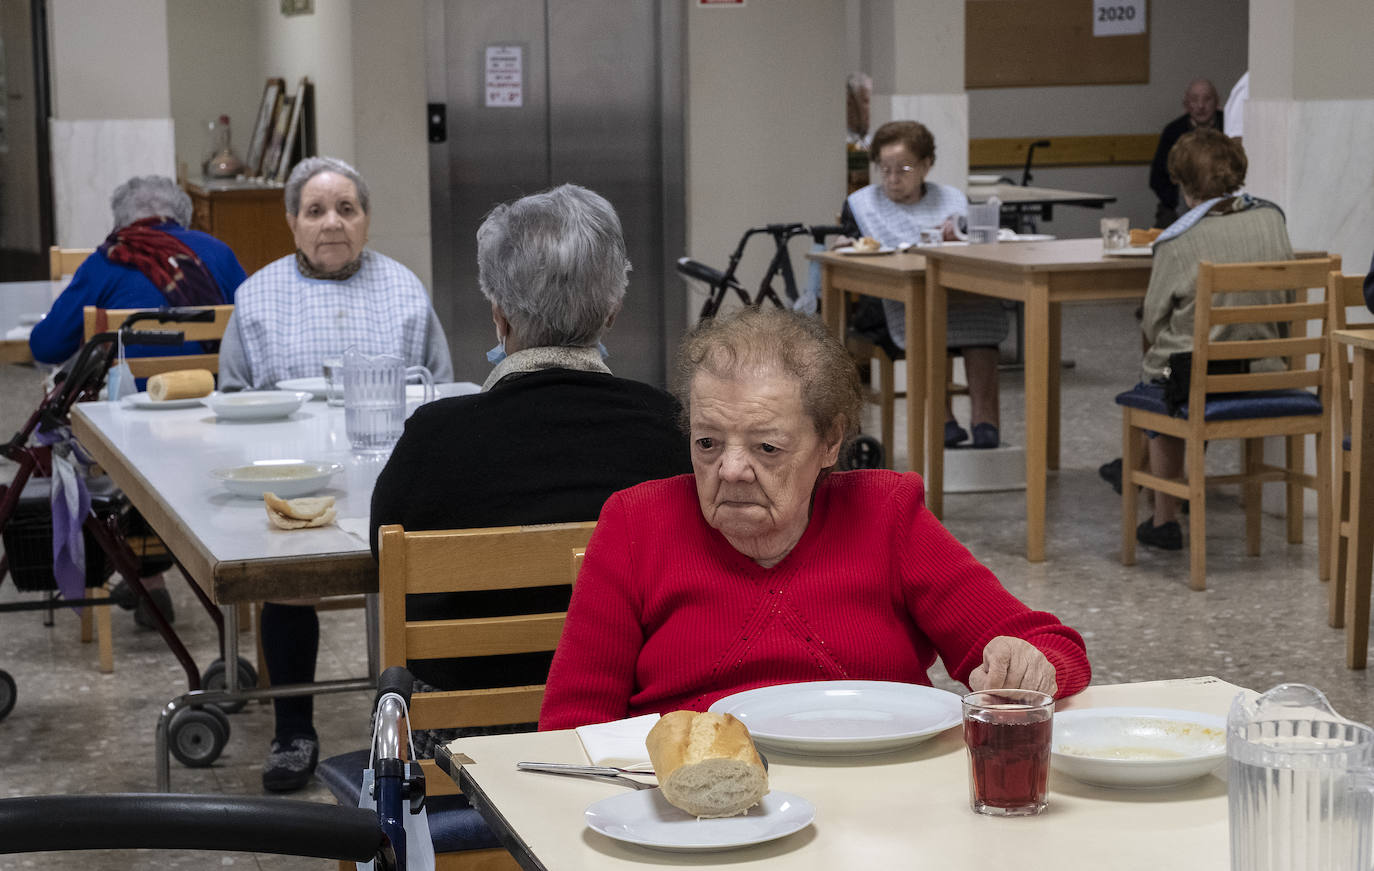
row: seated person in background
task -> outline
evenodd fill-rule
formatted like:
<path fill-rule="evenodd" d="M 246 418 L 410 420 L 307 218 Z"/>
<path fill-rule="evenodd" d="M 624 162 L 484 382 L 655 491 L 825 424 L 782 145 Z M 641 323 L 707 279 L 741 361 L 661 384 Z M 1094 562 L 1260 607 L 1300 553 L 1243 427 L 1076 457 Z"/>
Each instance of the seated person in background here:
<path fill-rule="evenodd" d="M 44 318 L 34 326 L 28 340 L 34 360 L 57 365 L 73 356 L 83 344 L 85 306 L 122 309 L 232 304 L 245 273 L 228 245 L 203 232 L 187 229 L 193 215 L 190 197 L 170 177 L 151 175 L 131 178 L 114 190 L 111 200 L 114 229 L 90 257 L 83 262 Z M 171 565 L 167 559 L 145 562 L 142 582 L 169 623 L 174 617 L 172 602 L 160 573 Z M 150 630 L 156 626 L 147 606 L 122 579 L 110 594 L 123 608 L 136 608 L 134 618 L 138 626 Z M 128 357 L 201 354 L 210 351 L 197 341 L 173 346 L 130 345 L 124 350 Z M 133 532 L 150 533 L 141 517 L 135 518 Z"/>
<path fill-rule="evenodd" d="M 1164 232 L 1155 243 L 1151 276 L 1143 308 L 1142 328 L 1147 347 L 1142 365 L 1142 386 L 1164 381 L 1171 354 L 1192 351 L 1198 264 L 1202 261 L 1225 263 L 1290 260 L 1294 256 L 1282 211 L 1275 204 L 1238 192 L 1244 182 L 1248 161 L 1239 142 L 1212 128 L 1202 128 L 1183 135 L 1168 156 L 1169 175 L 1178 183 L 1189 210 Z M 1169 550 L 1182 549 L 1181 527 L 1177 520 L 1179 499 L 1159 491 L 1154 492 L 1154 516 L 1139 526 L 1136 540 L 1148 546 Z M 1179 478 L 1183 469 L 1184 443 L 1179 439 L 1161 434 L 1149 439 L 1148 454 L 1151 473 L 1166 478 Z M 1278 325 L 1237 324 L 1213 327 L 1213 338 L 1237 340 L 1280 337 Z M 1220 296 L 1218 304 L 1277 302 L 1274 292 Z M 1251 363 L 1255 371 L 1278 362 L 1264 360 Z"/>
<path fill-rule="evenodd" d="M 374 555 L 380 525 L 400 523 L 408 530 L 448 529 L 595 520 L 610 493 L 639 483 L 689 472 L 692 465 L 676 422 L 677 401 L 658 388 L 614 376 L 603 360 L 598 346 L 621 308 L 630 270 L 619 220 L 611 204 L 594 192 L 574 185 L 566 185 L 495 208 L 478 230 L 479 288 L 491 304 L 501 358 L 479 394 L 440 400 L 417 409 L 374 487 L 370 525 Z M 492 599 L 488 594 L 453 594 L 412 597 L 407 610 L 412 619 L 566 610 L 567 590 L 509 590 Z M 449 660 L 416 660 L 409 666 L 419 681 L 442 690 L 546 681 L 550 657 L 508 657 L 499 675 Z M 433 742 L 451 740 L 456 734 L 416 732 L 417 750 L 422 757 L 432 755 Z"/>
<path fill-rule="evenodd" d="M 968 200 L 957 188 L 924 181 L 935 160 L 935 141 L 927 128 L 915 121 L 894 121 L 883 125 L 874 133 L 869 154 L 881 177 L 881 183 L 869 185 L 849 195 L 840 220 L 848 237 L 870 237 L 889 247 L 918 241 L 921 228 L 942 228 L 945 240 L 955 239 L 954 222 L 967 214 Z M 1008 331 L 1006 315 L 999 301 L 953 291 L 948 294 L 947 345 L 951 352 L 963 354 L 972 409 L 971 425 L 974 448 L 996 448 L 999 444 L 999 387 L 997 378 L 998 346 Z M 882 303 L 891 340 L 900 348 L 905 348 L 905 304 L 885 298 Z M 946 404 L 945 445 L 950 448 L 969 439 L 969 433 L 956 422 L 949 399 Z M 841 238 L 837 244 L 849 244 L 849 239 Z"/>
<path fill-rule="evenodd" d="M 366 248 L 370 217 L 368 185 L 353 167 L 333 157 L 311 157 L 300 162 L 292 171 L 284 190 L 287 221 L 298 250 L 265 266 L 243 284 L 220 351 L 220 389 L 273 389 L 278 380 L 321 375 L 322 360 L 354 346 L 366 354 L 392 354 L 403 358 L 407 365 L 425 365 L 439 383 L 453 380 L 447 341 L 425 289 L 416 275 L 397 261 Z"/>
<path fill-rule="evenodd" d="M 1091 672 L 1081 637 L 1050 614 L 1032 610 L 1012 596 L 925 508 L 921 476 L 881 470 L 833 471 L 844 441 L 855 433 L 861 401 L 855 367 L 843 345 L 814 318 L 774 309 L 749 309 L 697 325 L 679 352 L 676 393 L 685 407 L 694 475 L 649 482 L 615 494 L 607 501 L 587 550 L 548 681 L 539 728 L 557 729 L 676 709 L 703 710 L 722 697 L 752 688 L 802 681 L 861 678 L 929 685 L 928 670 L 938 654 L 951 676 L 975 689 L 1021 687 L 1067 697 L 1085 688 Z"/>
<path fill-rule="evenodd" d="M 232 304 L 245 274 L 230 247 L 206 233 L 187 229 L 193 213 L 189 196 L 168 177 L 152 175 L 132 178 L 115 189 L 111 201 L 115 229 L 77 270 L 46 316 L 33 327 L 28 343 L 35 360 L 58 365 L 74 355 L 82 345 L 84 306 L 121 309 Z M 126 356 L 167 356 L 205 353 L 199 342 L 175 346 L 128 346 Z"/>
<path fill-rule="evenodd" d="M 1220 130 L 1223 126 L 1223 112 L 1218 110 L 1218 94 L 1210 80 L 1199 78 L 1188 84 L 1183 100 L 1185 113 L 1169 123 L 1161 133 L 1151 167 L 1150 186 L 1159 198 L 1153 226 L 1162 228 L 1167 227 L 1178 217 L 1179 195 L 1178 186 L 1171 177 L 1168 166 L 1169 153 L 1178 140 L 1187 132 L 1202 127 L 1208 127 Z"/>
<path fill-rule="evenodd" d="M 367 185 L 358 172 L 342 160 L 313 156 L 300 162 L 292 171 L 283 190 L 287 217 L 298 251 L 269 264 L 243 283 L 220 350 L 220 389 L 270 389 L 281 379 L 320 375 L 323 359 L 354 347 L 367 354 L 393 354 L 409 365 L 427 365 L 437 381 L 452 381 L 452 369 L 446 339 L 420 279 L 400 263 L 365 248 L 369 223 Z M 261 610 L 261 644 L 272 685 L 313 682 L 320 630 L 313 602 L 267 602 Z M 262 774 L 266 790 L 294 791 L 307 785 L 318 760 L 318 742 L 313 723 L 313 698 L 309 695 L 274 699 L 276 733 Z"/>

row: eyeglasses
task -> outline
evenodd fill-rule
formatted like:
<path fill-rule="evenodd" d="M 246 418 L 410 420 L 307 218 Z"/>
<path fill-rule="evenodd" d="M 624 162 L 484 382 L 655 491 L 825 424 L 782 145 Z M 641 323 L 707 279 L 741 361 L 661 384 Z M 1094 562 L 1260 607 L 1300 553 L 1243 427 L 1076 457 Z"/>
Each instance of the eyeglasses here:
<path fill-rule="evenodd" d="M 884 177 L 904 176 L 914 171 L 915 167 L 908 165 L 894 166 L 877 165 L 878 172 Z"/>

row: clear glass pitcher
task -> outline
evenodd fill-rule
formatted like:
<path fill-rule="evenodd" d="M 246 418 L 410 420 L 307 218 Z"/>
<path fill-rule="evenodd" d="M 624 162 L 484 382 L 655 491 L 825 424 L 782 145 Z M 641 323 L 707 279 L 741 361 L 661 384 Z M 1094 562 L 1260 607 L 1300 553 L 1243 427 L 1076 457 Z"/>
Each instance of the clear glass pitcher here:
<path fill-rule="evenodd" d="M 1251 703 L 1239 695 L 1230 709 L 1227 734 L 1231 871 L 1371 871 L 1371 828 L 1374 824 L 1374 729 L 1345 719 L 1335 712 L 1321 692 L 1304 684 L 1280 684 Z"/>
<path fill-rule="evenodd" d="M 353 450 L 357 452 L 378 453 L 389 451 L 402 434 L 406 413 L 406 385 L 411 378 L 418 378 L 424 386 L 424 402 L 432 401 L 437 396 L 432 375 L 425 366 L 406 367 L 402 359 L 393 355 L 366 355 L 350 347 L 343 355 L 343 378 L 346 433 Z"/>

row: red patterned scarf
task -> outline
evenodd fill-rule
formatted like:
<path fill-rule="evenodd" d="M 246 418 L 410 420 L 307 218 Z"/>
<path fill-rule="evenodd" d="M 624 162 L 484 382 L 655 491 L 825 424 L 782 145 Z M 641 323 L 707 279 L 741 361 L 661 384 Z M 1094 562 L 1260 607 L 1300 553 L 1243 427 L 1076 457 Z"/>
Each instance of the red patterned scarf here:
<path fill-rule="evenodd" d="M 180 240 L 164 230 L 156 229 L 158 225 L 168 223 L 168 219 L 161 217 L 149 217 L 113 231 L 98 250 L 111 262 L 132 267 L 147 277 L 163 294 L 171 306 L 202 306 L 225 304 L 224 294 L 200 258 Z"/>

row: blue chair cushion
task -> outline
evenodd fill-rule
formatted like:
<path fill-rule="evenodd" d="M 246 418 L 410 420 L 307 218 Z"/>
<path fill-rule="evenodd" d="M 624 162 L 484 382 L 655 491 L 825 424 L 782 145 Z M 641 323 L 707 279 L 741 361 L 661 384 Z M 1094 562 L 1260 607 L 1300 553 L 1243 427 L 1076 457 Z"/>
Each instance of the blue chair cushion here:
<path fill-rule="evenodd" d="M 472 808 L 464 795 L 427 796 L 426 804 L 431 835 L 436 853 L 446 853 L 491 848 L 501 846 L 498 841 L 478 812 Z M 327 758 L 319 763 L 317 774 L 342 806 L 357 807 L 361 790 L 362 770 L 368 766 L 370 751 L 364 749 Z"/>
<path fill-rule="evenodd" d="M 1269 417 L 1319 415 L 1323 413 L 1322 403 L 1316 395 L 1303 389 L 1209 394 L 1204 408 L 1204 421 L 1236 420 Z M 1162 385 L 1141 383 L 1115 397 L 1116 404 L 1165 415 L 1170 415 L 1164 399 L 1164 391 Z M 1188 415 L 1188 405 L 1184 404 L 1173 416 L 1186 419 Z"/>

